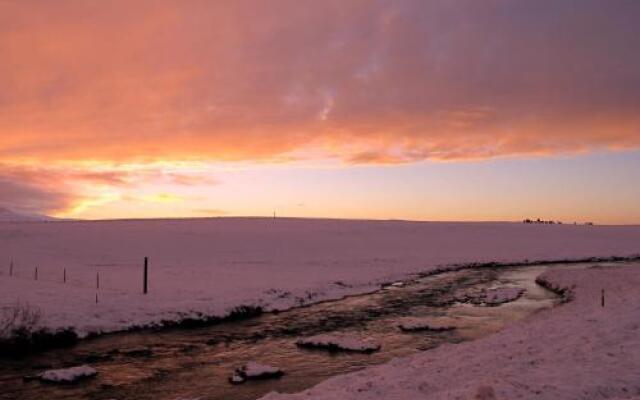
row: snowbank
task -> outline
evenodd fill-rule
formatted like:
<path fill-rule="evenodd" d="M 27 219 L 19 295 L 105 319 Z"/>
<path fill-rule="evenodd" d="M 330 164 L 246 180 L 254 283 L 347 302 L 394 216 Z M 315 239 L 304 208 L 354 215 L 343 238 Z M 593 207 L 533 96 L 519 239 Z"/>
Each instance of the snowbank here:
<path fill-rule="evenodd" d="M 252 305 L 266 310 L 281 309 L 378 289 L 382 283 L 404 281 L 415 273 L 432 271 L 441 266 L 474 262 L 510 262 L 595 257 L 626 256 L 640 252 L 640 226 L 617 226 L 529 225 L 517 223 L 425 223 L 419 222 L 236 218 L 211 219 L 104 221 L 92 222 L 0 223 L 0 306 L 22 301 L 42 310 L 42 326 L 54 329 L 72 327 L 81 335 L 93 332 L 106 332 L 187 319 L 194 321 L 227 314 L 240 305 Z M 145 256 L 150 258 L 148 295 L 142 295 L 142 263 Z M 13 263 L 13 277 L 8 275 Z"/>
<path fill-rule="evenodd" d="M 331 334 L 322 334 L 314 336 L 300 339 L 296 343 L 299 347 L 321 349 L 332 351 L 340 351 L 364 353 L 372 353 L 377 351 L 381 348 L 379 344 L 353 336 L 344 334 L 337 335 Z"/>
<path fill-rule="evenodd" d="M 640 395 L 640 381 L 637 374 L 640 369 L 640 303 L 638 297 L 640 282 L 640 264 L 621 267 L 593 268 L 577 270 L 563 269 L 547 271 L 541 278 L 558 291 L 573 297 L 572 301 L 547 312 L 537 314 L 528 319 L 507 327 L 496 334 L 476 341 L 446 345 L 410 357 L 394 360 L 386 364 L 330 379 L 307 391 L 295 395 L 273 394 L 265 396 L 262 400 L 325 400 L 348 399 L 360 400 L 443 399 L 538 399 L 542 400 L 575 399 L 590 400 L 610 398 L 614 399 L 635 399 Z M 601 307 L 601 293 L 604 288 L 606 299 L 605 307 Z"/>
<path fill-rule="evenodd" d="M 77 381 L 93 377 L 97 375 L 97 371 L 93 368 L 87 365 L 78 366 L 64 369 L 48 370 L 39 375 L 39 379 L 44 382 L 51 383 L 73 383 Z"/>
<path fill-rule="evenodd" d="M 277 367 L 266 365 L 251 361 L 236 370 L 229 380 L 233 384 L 239 384 L 243 383 L 247 380 L 254 380 L 278 378 L 284 375 L 283 371 Z"/>

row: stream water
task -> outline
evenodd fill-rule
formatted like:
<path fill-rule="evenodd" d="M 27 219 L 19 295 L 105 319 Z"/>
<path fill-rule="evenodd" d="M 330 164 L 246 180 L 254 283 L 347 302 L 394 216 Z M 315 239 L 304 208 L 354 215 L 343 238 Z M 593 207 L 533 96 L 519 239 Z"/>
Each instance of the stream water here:
<path fill-rule="evenodd" d="M 117 334 L 84 341 L 71 348 L 55 350 L 17 360 L 0 360 L 0 399 L 97 399 L 232 399 L 237 400 L 256 399 L 271 391 L 296 392 L 312 386 L 327 378 L 432 348 L 444 343 L 454 343 L 477 338 L 499 330 L 507 323 L 524 318 L 540 310 L 552 307 L 559 301 L 557 296 L 535 284 L 535 278 L 551 265 L 530 267 L 479 269 L 445 273 L 412 281 L 403 286 L 274 314 L 268 314 L 241 321 L 224 323 L 199 329 L 178 329 Z M 299 337 L 329 332 L 349 332 L 370 338 L 382 344 L 381 351 L 371 354 L 335 353 L 300 349 L 294 343 Z M 518 300 L 495 307 L 477 306 L 453 302 L 454 294 L 462 290 L 502 287 L 517 286 L 527 290 Z M 25 382 L 22 378 L 52 368 L 73 366 L 88 363 L 99 371 L 97 378 L 71 385 L 52 385 L 34 381 Z M 233 370 L 249 360 L 279 367 L 285 371 L 285 376 L 277 380 L 250 381 L 242 385 L 232 385 L 227 382 Z M 407 317 L 444 316 L 455 318 L 458 329 L 448 332 L 426 332 L 404 333 L 397 328 L 398 320 Z"/>

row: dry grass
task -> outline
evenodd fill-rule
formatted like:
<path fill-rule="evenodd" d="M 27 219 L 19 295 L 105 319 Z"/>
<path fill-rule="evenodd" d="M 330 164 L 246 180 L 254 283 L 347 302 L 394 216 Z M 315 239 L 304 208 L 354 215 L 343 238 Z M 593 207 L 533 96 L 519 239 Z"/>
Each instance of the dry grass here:
<path fill-rule="evenodd" d="M 41 319 L 41 310 L 26 303 L 17 302 L 17 303 L 5 306 L 0 309 L 0 338 L 9 338 L 18 333 L 27 333 L 34 332 L 37 328 Z"/>

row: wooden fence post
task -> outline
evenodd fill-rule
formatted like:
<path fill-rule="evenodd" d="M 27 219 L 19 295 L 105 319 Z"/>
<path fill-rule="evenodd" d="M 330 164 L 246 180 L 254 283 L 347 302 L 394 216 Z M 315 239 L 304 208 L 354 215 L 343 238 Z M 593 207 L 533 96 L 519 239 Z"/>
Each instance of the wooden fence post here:
<path fill-rule="evenodd" d="M 143 282 L 143 294 L 145 294 L 145 296 L 148 292 L 148 257 L 145 257 L 144 259 L 144 263 Z"/>

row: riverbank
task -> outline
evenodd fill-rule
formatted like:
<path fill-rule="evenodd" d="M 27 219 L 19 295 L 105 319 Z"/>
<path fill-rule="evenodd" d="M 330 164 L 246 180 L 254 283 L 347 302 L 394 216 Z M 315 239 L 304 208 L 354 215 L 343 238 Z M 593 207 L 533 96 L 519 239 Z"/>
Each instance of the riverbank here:
<path fill-rule="evenodd" d="M 376 290 L 383 284 L 431 272 L 473 263 L 515 263 L 633 255 L 639 252 L 640 226 L 622 226 L 527 225 L 514 223 L 441 223 L 394 221 L 368 221 L 253 218 L 217 218 L 186 220 L 76 221 L 37 223 L 0 223 L 0 301 L 3 308 L 19 303 L 40 310 L 39 328 L 73 330 L 79 337 L 142 327 L 172 325 L 181 322 L 223 318 L 244 305 L 268 311 L 282 310 Z M 142 295 L 142 261 L 145 256 L 150 258 L 148 295 Z"/>
<path fill-rule="evenodd" d="M 559 297 L 535 283 L 535 277 L 548 268 L 584 268 L 584 265 L 548 265 L 507 268 L 476 268 L 433 275 L 385 288 L 376 292 L 302 307 L 279 313 L 265 313 L 253 318 L 192 329 L 179 328 L 103 335 L 91 340 L 84 340 L 69 348 L 54 350 L 17 359 L 0 359 L 0 381 L 5 389 L 0 399 L 67 399 L 72 395 L 74 399 L 162 399 L 254 400 L 272 391 L 296 392 L 310 388 L 328 378 L 436 347 L 444 343 L 458 343 L 483 337 L 499 330 L 505 325 L 557 304 Z M 369 354 L 308 349 L 298 346 L 298 340 L 318 335 L 356 338 L 380 345 L 379 350 Z M 99 372 L 93 379 L 73 385 L 52 386 L 32 379 L 49 370 L 57 370 L 86 365 Z M 239 386 L 230 384 L 229 379 L 236 369 L 253 362 L 276 367 L 285 373 L 281 379 L 252 381 Z M 524 293 L 498 306 L 465 301 L 468 297 L 477 300 L 480 293 L 510 292 L 515 289 Z M 447 321 L 455 329 L 440 331 L 421 330 L 414 332 L 403 331 L 399 325 L 412 321 Z"/>
<path fill-rule="evenodd" d="M 427 399 L 546 399 L 636 399 L 640 394 L 640 384 L 637 373 L 640 367 L 640 303 L 640 264 L 617 267 L 548 270 L 538 280 L 572 301 L 507 327 L 498 333 L 476 341 L 453 345 L 447 345 L 409 357 L 396 359 L 386 364 L 330 379 L 305 392 L 289 395 L 275 393 L 265 396 L 263 400 L 322 400 L 349 399 L 357 400 L 422 398 Z M 602 289 L 605 294 L 605 306 L 602 308 Z"/>

